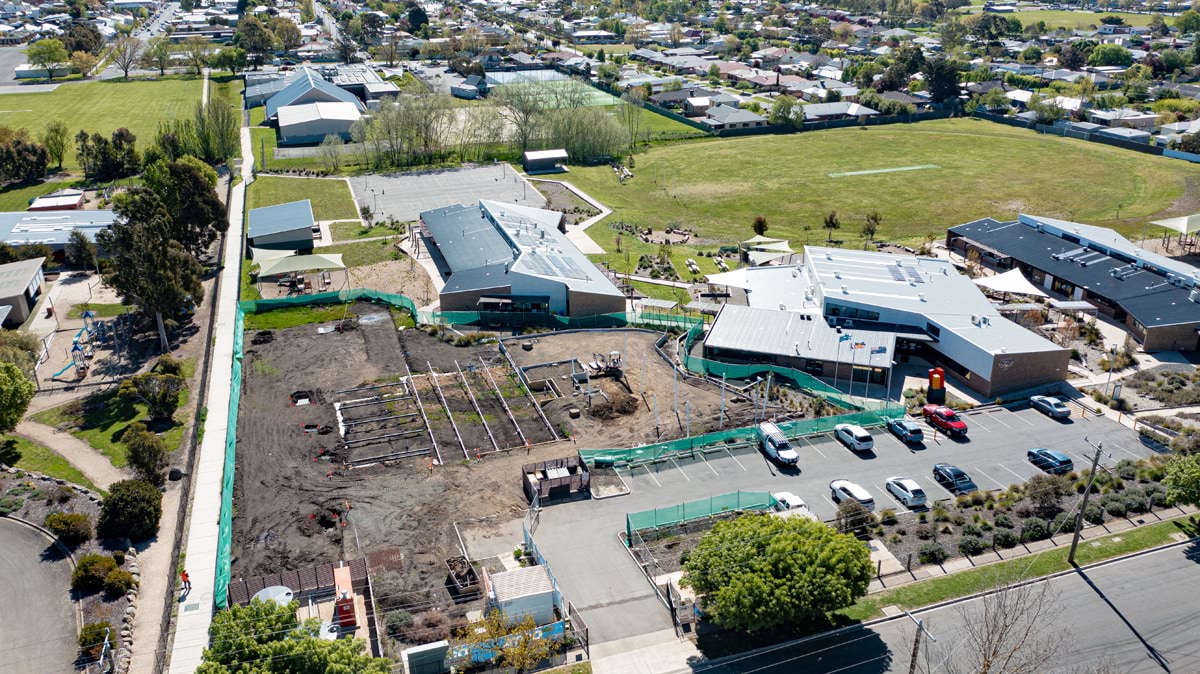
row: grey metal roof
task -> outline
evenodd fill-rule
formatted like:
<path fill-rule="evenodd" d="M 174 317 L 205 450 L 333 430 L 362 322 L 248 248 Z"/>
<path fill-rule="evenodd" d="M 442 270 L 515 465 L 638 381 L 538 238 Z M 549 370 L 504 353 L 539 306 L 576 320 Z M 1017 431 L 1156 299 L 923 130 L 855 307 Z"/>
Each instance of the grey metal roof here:
<path fill-rule="evenodd" d="M 301 229 L 310 230 L 314 223 L 310 200 L 305 200 L 252 209 L 248 212 L 247 237 L 251 239 L 263 236 Z"/>
<path fill-rule="evenodd" d="M 268 99 L 265 104 L 265 119 L 273 119 L 277 114 L 279 108 L 289 105 L 310 91 L 317 90 L 323 93 L 331 100 L 353 103 L 361 111 L 365 111 L 365 107 L 359 99 L 349 92 L 327 81 L 314 71 L 306 68 L 298 71 L 296 77 L 283 89 Z"/>
<path fill-rule="evenodd" d="M 840 333 L 828 324 L 820 312 L 781 311 L 726 304 L 721 310 L 705 338 L 705 346 L 758 354 L 808 358 L 826 361 L 856 362 L 886 367 L 890 367 L 890 359 L 894 352 L 896 333 L 892 331 L 849 328 Z M 871 354 L 871 349 L 885 348 L 884 354 Z M 851 344 L 865 343 L 862 349 L 852 349 Z M 850 339 L 839 342 L 843 335 L 849 335 Z"/>
<path fill-rule="evenodd" d="M 116 218 L 113 210 L 75 210 L 64 211 L 4 212 L 0 213 L 0 239 L 11 245 L 18 245 L 39 243 L 53 246 L 64 246 L 68 241 L 71 231 L 78 229 L 94 242 L 96 232 L 111 227 Z"/>
<path fill-rule="evenodd" d="M 11 312 L 13 308 L 13 305 L 2 305 L 0 308 L 0 323 L 3 323 Z"/>
<path fill-rule="evenodd" d="M 468 292 L 509 287 L 510 283 L 504 264 L 497 264 L 480 267 L 460 270 L 453 273 L 446 281 L 442 293 Z"/>
<path fill-rule="evenodd" d="M 0 298 L 9 298 L 22 294 L 32 279 L 43 266 L 45 258 L 40 257 L 31 259 L 0 265 Z M 0 317 L 0 323 L 4 319 Z"/>

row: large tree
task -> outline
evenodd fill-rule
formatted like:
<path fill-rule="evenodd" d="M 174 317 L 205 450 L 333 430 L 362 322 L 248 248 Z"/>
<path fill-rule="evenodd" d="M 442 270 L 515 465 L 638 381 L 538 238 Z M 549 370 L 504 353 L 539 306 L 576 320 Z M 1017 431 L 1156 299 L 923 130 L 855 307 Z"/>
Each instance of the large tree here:
<path fill-rule="evenodd" d="M 408 12 L 407 17 L 407 21 L 409 25 L 409 32 L 416 34 L 424 26 L 429 25 L 429 19 L 424 9 L 418 3 L 413 3 Z"/>
<path fill-rule="evenodd" d="M 164 352 L 170 349 L 163 316 L 170 317 L 190 303 L 199 304 L 202 298 L 201 278 L 202 268 L 180 243 L 170 238 L 175 227 L 170 214 L 157 195 L 150 188 L 136 187 L 117 200 L 115 209 L 117 220 L 112 227 L 97 234 L 97 242 L 109 255 L 109 264 L 103 274 L 104 281 L 123 297 L 155 316 L 161 345 Z"/>
<path fill-rule="evenodd" d="M 227 229 L 226 210 L 213 187 L 202 172 L 193 164 L 183 161 L 160 162 L 148 167 L 145 173 L 145 183 L 158 197 L 171 215 L 171 229 L 167 237 L 177 242 L 191 255 L 198 257 L 206 253 L 214 240 Z"/>
<path fill-rule="evenodd" d="M 124 78 L 128 79 L 130 71 L 138 65 L 142 57 L 145 45 L 140 39 L 127 36 L 123 36 L 114 43 L 111 53 L 113 62 L 123 73 Z"/>
<path fill-rule="evenodd" d="M 1133 62 L 1133 57 L 1131 52 L 1127 49 L 1119 45 L 1113 44 L 1101 44 L 1094 48 L 1088 58 L 1088 64 L 1094 66 L 1130 66 Z"/>
<path fill-rule="evenodd" d="M 498 112 L 511 128 L 517 148 L 521 152 L 525 152 L 538 129 L 542 117 L 549 108 L 550 91 L 542 84 L 537 82 L 522 82 L 514 86 L 507 86 L 499 89 L 491 97 L 499 103 Z"/>
<path fill-rule="evenodd" d="M 194 74 L 200 74 L 208 64 L 209 57 L 208 52 L 211 43 L 207 39 L 193 35 L 183 42 L 184 57 L 188 67 Z"/>
<path fill-rule="evenodd" d="M 705 611 L 723 627 L 753 632 L 826 618 L 828 613 L 848 606 L 864 595 L 873 572 L 868 548 L 854 537 L 837 533 L 827 525 L 804 518 L 781 518 L 764 515 L 745 515 L 736 519 L 719 522 L 703 536 L 684 564 L 684 583 L 703 595 Z"/>
<path fill-rule="evenodd" d="M 1200 453 L 1175 456 L 1166 466 L 1166 476 L 1164 482 L 1168 489 L 1167 495 L 1169 502 L 1187 504 L 1200 505 Z"/>
<path fill-rule="evenodd" d="M 274 37 L 258 18 L 251 16 L 242 19 L 238 28 L 235 44 L 245 50 L 251 62 L 256 69 L 263 64 L 267 57 L 271 53 L 274 46 Z"/>
<path fill-rule="evenodd" d="M 10 362 L 0 362 L 0 433 L 10 433 L 22 419 L 35 392 L 35 385 L 21 370 L 18 366 Z"/>
<path fill-rule="evenodd" d="M 135 542 L 149 538 L 157 534 L 162 512 L 162 495 L 154 485 L 142 480 L 133 479 L 116 482 L 109 487 L 109 495 L 104 499 L 96 527 L 97 534 L 103 538 L 127 537 Z"/>
<path fill-rule="evenodd" d="M 283 605 L 256 600 L 245 606 L 235 606 L 214 615 L 210 631 L 210 646 L 204 652 L 203 661 L 196 671 L 201 674 L 389 674 L 392 670 L 388 659 L 371 657 L 366 651 L 365 641 L 358 639 L 323 640 L 319 635 L 320 620 L 312 619 L 301 623 L 296 616 L 298 602 Z"/>
<path fill-rule="evenodd" d="M 285 17 L 276 17 L 270 21 L 270 29 L 275 38 L 285 52 L 290 52 L 295 50 L 303 44 L 302 40 L 302 36 L 298 27 L 293 21 Z"/>
<path fill-rule="evenodd" d="M 218 70 L 226 70 L 236 74 L 244 70 L 249 62 L 245 50 L 239 47 L 227 47 L 222 49 L 212 58 L 211 63 L 212 67 Z"/>
<path fill-rule="evenodd" d="M 54 73 L 65 68 L 69 63 L 70 56 L 63 43 L 56 39 L 43 39 L 32 45 L 25 51 L 29 64 L 47 69 L 48 80 L 53 81 Z"/>
<path fill-rule="evenodd" d="M 41 136 L 41 142 L 46 148 L 50 158 L 56 162 L 58 168 L 62 168 L 63 160 L 70 141 L 70 132 L 65 122 L 57 118 L 48 120 Z"/>
<path fill-rule="evenodd" d="M 158 36 L 153 38 L 148 42 L 147 46 L 142 55 L 142 64 L 149 69 L 157 69 L 161 76 L 165 75 L 165 70 L 171 65 L 172 55 L 170 40 L 165 36 Z"/>
<path fill-rule="evenodd" d="M 959 93 L 958 80 L 958 66 L 953 62 L 943 57 L 927 61 L 922 69 L 929 93 L 933 101 L 939 103 L 956 100 Z"/>

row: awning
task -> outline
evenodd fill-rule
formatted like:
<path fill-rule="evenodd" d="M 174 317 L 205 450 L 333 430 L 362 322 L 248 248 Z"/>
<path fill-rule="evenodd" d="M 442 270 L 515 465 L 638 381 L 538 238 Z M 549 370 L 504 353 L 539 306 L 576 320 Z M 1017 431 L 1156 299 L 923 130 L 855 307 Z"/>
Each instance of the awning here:
<path fill-rule="evenodd" d="M 272 259 L 260 263 L 259 277 L 272 276 L 301 271 L 310 271 L 334 269 L 345 269 L 341 254 L 315 254 L 311 255 L 296 255 Z"/>
<path fill-rule="evenodd" d="M 1047 297 L 1048 295 L 1025 278 L 1020 269 L 1013 269 L 998 275 L 979 278 L 974 280 L 976 285 L 996 291 L 1030 296 Z"/>
<path fill-rule="evenodd" d="M 1097 307 L 1085 301 L 1051 300 L 1050 304 L 1054 308 L 1060 311 L 1067 312 L 1077 312 L 1091 315 L 1095 315 L 1098 311 Z"/>
<path fill-rule="evenodd" d="M 794 252 L 790 247 L 789 242 L 785 241 L 772 243 L 756 244 L 752 246 L 752 250 L 763 251 L 768 251 L 792 253 Z"/>
<path fill-rule="evenodd" d="M 762 251 L 749 251 L 747 254 L 752 264 L 758 266 L 777 261 L 784 258 L 789 257 L 793 253 L 784 252 Z"/>
<path fill-rule="evenodd" d="M 1152 221 L 1151 224 L 1159 226 L 1179 232 L 1183 234 L 1189 234 L 1200 231 L 1200 214 L 1193 214 L 1195 215 L 1167 219 L 1156 221 Z"/>
<path fill-rule="evenodd" d="M 647 297 L 635 301 L 645 308 L 661 309 L 668 310 L 674 309 L 679 303 L 675 301 L 652 298 Z"/>
<path fill-rule="evenodd" d="M 760 235 L 756 235 L 747 241 L 740 242 L 744 245 L 757 245 L 767 243 L 776 243 L 783 242 L 784 240 L 767 237 Z"/>
<path fill-rule="evenodd" d="M 745 267 L 726 272 L 709 274 L 705 276 L 706 282 L 711 285 L 726 286 L 746 289 L 749 285 L 747 278 L 746 269 Z"/>

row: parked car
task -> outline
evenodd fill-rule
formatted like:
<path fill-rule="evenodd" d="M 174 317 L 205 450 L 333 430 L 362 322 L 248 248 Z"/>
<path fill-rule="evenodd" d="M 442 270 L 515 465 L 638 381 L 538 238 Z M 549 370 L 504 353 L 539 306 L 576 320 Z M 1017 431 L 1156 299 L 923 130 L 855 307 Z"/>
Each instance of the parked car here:
<path fill-rule="evenodd" d="M 857 484 L 843 479 L 834 480 L 830 483 L 831 497 L 834 502 L 839 504 L 847 500 L 853 500 L 858 502 L 869 510 L 873 510 L 875 504 L 872 496 L 864 488 Z"/>
<path fill-rule="evenodd" d="M 916 481 L 905 477 L 889 477 L 884 486 L 900 503 L 909 508 L 915 508 L 924 507 L 927 503 L 926 494 Z"/>
<path fill-rule="evenodd" d="M 951 464 L 938 463 L 933 466 L 933 476 L 936 481 L 954 494 L 965 494 L 979 490 L 977 486 L 965 471 Z"/>
<path fill-rule="evenodd" d="M 1071 414 L 1070 409 L 1066 403 L 1058 397 L 1037 395 L 1030 398 L 1031 405 L 1036 409 L 1053 418 L 1068 418 Z"/>
<path fill-rule="evenodd" d="M 967 425 L 951 408 L 934 404 L 927 404 L 922 409 L 922 414 L 931 426 L 951 436 L 965 436 L 967 432 Z"/>
<path fill-rule="evenodd" d="M 795 466 L 798 462 L 799 456 L 790 444 L 789 440 L 774 423 L 765 422 L 758 425 L 758 431 L 761 447 L 768 456 L 782 464 Z"/>
<path fill-rule="evenodd" d="M 835 426 L 834 434 L 837 439 L 851 449 L 855 451 L 863 451 L 870 450 L 873 446 L 873 439 L 869 432 L 860 426 L 852 424 L 839 424 Z"/>
<path fill-rule="evenodd" d="M 887 420 L 887 427 L 890 432 L 903 442 L 907 444 L 914 444 L 923 442 L 923 431 L 919 424 L 911 420 L 900 417 Z"/>
<path fill-rule="evenodd" d="M 1073 460 L 1068 456 L 1061 452 L 1045 448 L 1033 448 L 1028 450 L 1027 455 L 1028 460 L 1036 467 L 1048 473 L 1058 475 L 1068 473 L 1073 470 Z"/>
<path fill-rule="evenodd" d="M 813 520 L 818 521 L 817 517 L 808 507 L 804 500 L 790 492 L 779 492 L 771 495 L 776 499 L 776 504 L 774 508 L 775 514 L 780 517 L 791 517 L 796 516 L 805 517 Z"/>

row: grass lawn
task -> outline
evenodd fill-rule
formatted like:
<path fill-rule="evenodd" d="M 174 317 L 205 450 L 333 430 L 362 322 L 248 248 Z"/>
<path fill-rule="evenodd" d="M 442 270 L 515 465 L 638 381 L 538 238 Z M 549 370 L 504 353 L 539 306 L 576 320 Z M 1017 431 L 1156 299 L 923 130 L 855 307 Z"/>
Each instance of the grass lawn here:
<path fill-rule="evenodd" d="M 6 188 L 0 191 L 0 211 L 10 212 L 15 211 L 24 211 L 29 207 L 30 201 L 36 198 L 70 186 L 70 182 L 52 181 Z"/>
<path fill-rule="evenodd" d="M 345 314 L 345 307 L 339 304 L 309 307 L 289 307 L 261 313 L 246 314 L 244 324 L 245 330 L 278 330 L 310 324 L 341 320 Z"/>
<path fill-rule="evenodd" d="M 731 243 L 750 237 L 752 220 L 760 214 L 769 221 L 768 235 L 791 240 L 794 247 L 824 242 L 823 217 L 836 209 L 842 225 L 833 235 L 851 245 L 862 244 L 861 227 L 867 214 L 877 210 L 883 217 L 876 239 L 917 243 L 928 233 L 943 239 L 947 227 L 984 217 L 1013 218 L 1019 211 L 1073 220 L 1138 233 L 1146 221 L 1186 194 L 1186 182 L 1200 180 L 1200 167 L 1170 159 L 1152 157 L 1110 146 L 1047 135 L 975 119 L 958 119 L 883 126 L 807 132 L 791 135 L 707 140 L 658 146 L 636 157 L 635 177 L 620 185 L 610 167 L 571 167 L 570 181 L 614 210 L 611 219 L 661 229 L 674 221 L 715 242 L 703 248 L 713 252 L 717 242 Z M 940 166 L 933 169 L 832 178 L 826 174 L 925 165 Z M 605 250 L 614 250 L 613 236 L 593 226 L 588 232 Z M 711 260 L 696 259 L 704 272 Z"/>
<path fill-rule="evenodd" d="M 89 303 L 86 308 L 93 312 L 95 318 L 110 318 L 134 311 L 134 307 L 117 303 Z M 82 304 L 72 305 L 66 317 L 73 319 L 82 319 L 86 307 Z"/>
<path fill-rule="evenodd" d="M 354 219 L 359 217 L 348 184 L 341 179 L 299 178 L 267 176 L 260 176 L 248 188 L 248 209 L 274 205 L 306 199 L 311 200 L 314 217 L 318 220 Z"/>
<path fill-rule="evenodd" d="M 334 241 L 353 241 L 357 239 L 386 236 L 397 236 L 404 232 L 400 229 L 394 229 L 385 225 L 377 224 L 369 227 L 365 227 L 357 222 L 336 222 L 331 225 L 331 234 Z"/>
<path fill-rule="evenodd" d="M 263 124 L 265 120 L 265 107 L 261 105 L 250 109 L 249 114 L 250 126 L 259 126 Z"/>
<path fill-rule="evenodd" d="M 379 240 L 362 242 L 337 244 L 320 248 L 315 251 L 324 254 L 343 254 L 343 261 L 347 267 L 353 267 L 366 266 L 393 259 L 401 259 L 392 255 L 394 250 L 396 256 L 403 255 L 392 247 L 390 240 Z"/>
<path fill-rule="evenodd" d="M 257 288 L 256 284 L 251 281 L 250 270 L 253 263 L 249 260 L 243 260 L 241 269 L 240 288 L 239 300 L 257 300 L 262 299 L 262 295 Z"/>
<path fill-rule="evenodd" d="M 82 486 L 94 491 L 98 491 L 97 487 L 64 458 L 43 446 L 21 437 L 7 437 L 0 440 L 0 462 L 24 470 L 37 472 Z"/>
<path fill-rule="evenodd" d="M 61 406 L 39 412 L 32 416 L 32 420 L 57 428 L 63 428 L 107 457 L 116 468 L 128 466 L 126 450 L 120 439 L 130 424 L 139 421 L 145 422 L 148 417 L 145 406 L 139 403 L 130 403 L 120 399 L 114 389 L 91 396 L 83 401 L 73 401 Z M 168 428 L 155 428 L 169 451 L 177 450 L 183 441 L 184 423 L 179 420 L 187 403 L 188 392 L 186 388 L 181 397 L 179 408 L 174 421 Z M 188 370 L 195 367 L 193 362 L 190 367 L 185 364 L 184 375 L 190 375 Z"/>
<path fill-rule="evenodd" d="M 681 303 L 681 305 L 685 305 L 690 301 L 686 290 L 679 288 L 637 281 L 631 281 L 631 285 L 638 291 L 649 298 L 676 301 Z"/>
<path fill-rule="evenodd" d="M 189 76 L 152 80 L 105 80 L 63 85 L 51 93 L 7 93 L 0 102 L 0 122 L 12 128 L 27 127 L 34 137 L 40 134 L 46 121 L 57 118 L 63 120 L 71 131 L 72 143 L 64 162 L 66 170 L 78 170 L 72 137 L 81 129 L 107 136 L 120 127 L 127 127 L 138 139 L 138 149 L 143 150 L 153 139 L 160 122 L 192 114 L 202 95 L 202 82 L 199 77 Z"/>
<path fill-rule="evenodd" d="M 1003 14 L 1005 18 L 1014 17 L 1021 21 L 1023 25 L 1035 24 L 1040 21 L 1045 21 L 1049 28 L 1082 29 L 1094 28 L 1100 25 L 1100 17 L 1108 15 L 1114 15 L 1122 17 L 1126 24 L 1132 26 L 1148 26 L 1151 18 L 1151 14 L 1135 14 L 1116 12 L 1079 12 L 1064 10 L 1034 10 Z M 1163 16 L 1169 26 L 1172 22 L 1172 17 Z"/>

